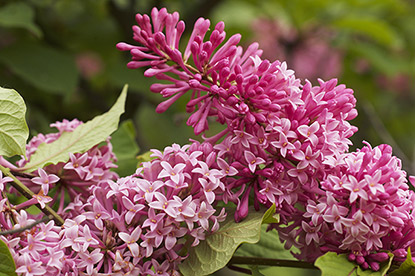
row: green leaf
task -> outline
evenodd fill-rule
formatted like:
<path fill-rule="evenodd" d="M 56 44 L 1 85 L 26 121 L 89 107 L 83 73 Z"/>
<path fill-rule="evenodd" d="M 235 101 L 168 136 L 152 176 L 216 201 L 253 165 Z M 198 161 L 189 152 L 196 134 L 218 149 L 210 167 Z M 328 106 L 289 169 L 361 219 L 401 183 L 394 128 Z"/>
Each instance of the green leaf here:
<path fill-rule="evenodd" d="M 78 80 L 78 70 L 73 56 L 61 50 L 58 50 L 38 43 L 30 42 L 21 42 L 20 42 L 3 49 L 0 52 L 0 61 L 6 65 L 17 75 L 21 78 L 40 90 L 50 93 L 66 95 L 75 91 Z"/>
<path fill-rule="evenodd" d="M 148 151 L 144 153 L 137 156 L 137 163 L 138 167 L 144 162 L 148 162 L 156 158 L 157 157 L 151 157 L 150 155 L 154 153 L 150 151 Z"/>
<path fill-rule="evenodd" d="M 412 261 L 411 251 L 409 247 L 408 249 L 407 258 L 401 265 L 398 269 L 390 273 L 390 276 L 415 276 L 415 264 L 413 260 Z"/>
<path fill-rule="evenodd" d="M 354 43 L 352 47 L 350 44 L 350 50 L 353 54 L 358 55 L 369 61 L 374 68 L 390 76 L 393 76 L 400 73 L 409 73 L 411 69 L 409 68 L 412 64 L 410 60 L 406 57 L 402 55 L 395 55 L 388 51 L 379 47 L 376 47 L 372 44 L 365 42 Z"/>
<path fill-rule="evenodd" d="M 34 11 L 32 7 L 23 2 L 18 2 L 14 3 L 9 3 L 8 5 L 4 6 L 0 9 L 0 26 L 5 27 L 17 27 L 26 29 L 33 33 L 38 37 L 42 37 L 42 32 L 40 28 L 36 24 L 34 20 L 35 16 Z"/>
<path fill-rule="evenodd" d="M 363 270 L 355 263 L 349 261 L 346 254 L 341 254 L 339 255 L 333 252 L 329 252 L 324 255 L 320 257 L 315 261 L 315 265 L 322 271 L 322 276 L 381 276 L 385 275 L 390 267 L 393 258 L 393 254 L 389 253 L 390 257 L 388 261 L 382 263 L 379 271 L 375 272 L 369 269 L 367 270 Z"/>
<path fill-rule="evenodd" d="M 276 230 L 267 231 L 267 225 L 263 224 L 261 228 L 261 237 L 259 242 L 255 244 L 251 244 L 245 243 L 240 246 L 234 254 L 238 256 L 270 258 L 275 259 L 296 260 L 290 252 L 290 251 L 285 249 L 283 244 L 279 240 L 278 234 Z"/>
<path fill-rule="evenodd" d="M 22 97 L 14 90 L 0 87 L 0 155 L 8 156 L 8 157 L 16 155 L 25 155 L 26 143 L 29 133 L 29 131 L 25 120 L 26 106 Z"/>
<path fill-rule="evenodd" d="M 31 156 L 30 161 L 25 167 L 20 170 L 25 171 L 31 171 L 49 164 L 55 164 L 61 162 L 66 162 L 69 158 L 69 153 L 81 153 L 104 141 L 117 129 L 120 116 L 124 111 L 127 89 L 127 84 L 123 89 L 121 94 L 112 108 L 108 112 L 98 116 L 91 120 L 79 126 L 72 132 L 65 132 L 56 140 L 50 144 L 42 143 L 38 148 L 36 152 Z"/>
<path fill-rule="evenodd" d="M 17 276 L 16 271 L 15 273 L 16 268 L 15 263 L 10 252 L 8 247 L 5 242 L 0 239 L 0 276 Z"/>
<path fill-rule="evenodd" d="M 250 269 L 253 276 L 266 276 L 260 272 L 258 266 L 250 266 Z"/>
<path fill-rule="evenodd" d="M 117 162 L 118 168 L 114 169 L 119 175 L 124 176 L 129 175 L 135 172 L 138 163 L 137 159 L 137 155 L 139 151 L 139 148 L 135 140 L 135 129 L 132 120 L 127 120 L 122 122 L 118 130 L 114 132 L 111 136 L 111 142 L 113 146 L 113 151 L 117 158 Z"/>
<path fill-rule="evenodd" d="M 279 221 L 279 217 L 277 213 L 276 215 L 276 207 L 274 203 L 269 209 L 265 212 L 263 222 L 265 224 L 278 223 Z"/>
<path fill-rule="evenodd" d="M 189 251 L 189 257 L 179 266 L 180 270 L 184 276 L 189 275 L 208 275 L 224 267 L 229 262 L 238 246 L 243 243 L 256 243 L 260 240 L 261 228 L 265 215 L 261 212 L 256 211 L 252 208 L 249 212 L 248 216 L 242 221 L 238 223 L 235 222 L 234 217 L 232 213 L 228 213 L 227 218 L 221 225 L 218 231 L 211 235 L 207 236 L 205 240 L 200 242 L 198 246 L 192 247 Z"/>

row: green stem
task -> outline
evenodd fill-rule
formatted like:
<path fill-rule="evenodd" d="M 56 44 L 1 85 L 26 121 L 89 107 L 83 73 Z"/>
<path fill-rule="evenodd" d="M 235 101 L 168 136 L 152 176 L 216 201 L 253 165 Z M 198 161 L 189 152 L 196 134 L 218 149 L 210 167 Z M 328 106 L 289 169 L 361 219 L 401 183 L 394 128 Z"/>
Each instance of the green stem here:
<path fill-rule="evenodd" d="M 50 219 L 54 219 L 51 217 L 45 216 L 41 219 L 36 221 L 35 222 L 28 225 L 24 227 L 15 229 L 8 230 L 0 232 L 0 235 L 7 235 L 11 234 L 20 233 L 26 230 L 29 230 L 38 224 L 41 223 L 49 221 Z"/>
<path fill-rule="evenodd" d="M 3 173 L 4 175 L 12 178 L 14 182 L 11 182 L 11 185 L 24 196 L 28 199 L 32 199 L 34 195 L 34 193 L 19 180 L 11 173 L 9 168 L 6 168 L 0 165 L 0 169 Z M 63 218 L 58 215 L 52 208 L 45 204 L 45 208 L 41 208 L 40 204 L 36 204 L 37 207 L 47 216 L 52 216 L 56 224 L 59 226 L 63 225 L 64 221 Z"/>
<path fill-rule="evenodd" d="M 293 267 L 298 268 L 315 269 L 319 269 L 316 267 L 311 263 L 304 262 L 300 261 L 288 260 L 273 259 L 267 258 L 251 257 L 233 256 L 229 262 L 228 265 L 234 265 L 239 264 L 239 265 L 243 264 L 248 265 L 257 265 L 274 266 Z"/>

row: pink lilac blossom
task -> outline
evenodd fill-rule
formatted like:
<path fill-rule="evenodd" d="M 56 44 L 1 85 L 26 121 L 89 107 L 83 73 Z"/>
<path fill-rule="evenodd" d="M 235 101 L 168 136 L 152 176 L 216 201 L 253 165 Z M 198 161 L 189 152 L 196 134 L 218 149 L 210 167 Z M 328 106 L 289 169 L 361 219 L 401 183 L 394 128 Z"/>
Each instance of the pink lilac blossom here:
<path fill-rule="evenodd" d="M 378 263 L 387 259 L 376 261 L 373 257 L 383 251 L 390 251 L 395 255 L 394 260 L 400 262 L 405 261 L 407 248 L 414 245 L 415 229 L 413 213 L 414 192 L 408 188 L 406 172 L 402 170 L 400 160 L 392 155 L 391 146 L 383 145 L 373 148 L 368 144 L 357 152 L 345 153 L 337 157 L 338 161 L 336 166 L 331 165 L 331 162 L 322 162 L 328 164 L 327 176 L 321 179 L 320 186 L 312 196 L 310 195 L 301 218 L 299 212 L 297 221 L 287 227 L 279 227 L 280 237 L 286 237 L 294 230 L 296 239 L 294 245 L 302 251 L 296 257 L 309 261 L 313 261 L 318 257 L 329 251 L 340 253 L 349 253 L 349 259 L 356 262 L 364 268 L 370 268 L 376 271 L 380 268 Z"/>
<path fill-rule="evenodd" d="M 43 204 L 42 196 L 47 196 L 52 199 L 47 202 L 51 206 L 56 203 L 60 206 L 57 211 L 59 215 L 64 215 L 63 210 L 65 206 L 65 194 L 69 196 L 71 203 L 78 195 L 85 201 L 91 193 L 88 190 L 90 186 L 110 180 L 116 180 L 119 176 L 110 169 L 118 166 L 115 165 L 116 157 L 112 151 L 112 147 L 109 138 L 103 146 L 96 146 L 84 153 L 70 153 L 70 158 L 68 162 L 64 163 L 62 162 L 55 165 L 49 165 L 30 174 L 26 175 L 18 176 L 18 179 L 35 193 L 38 194 L 39 203 Z M 65 132 L 71 132 L 83 122 L 76 119 L 71 121 L 65 120 L 50 125 L 59 129 L 59 133 L 40 134 L 32 138 L 29 142 L 26 148 L 26 153 L 27 159 L 23 158 L 16 163 L 17 167 L 23 167 L 30 161 L 30 157 L 35 153 L 38 146 L 42 143 L 52 143 L 57 139 Z M 48 196 L 50 190 L 54 192 Z"/>
<path fill-rule="evenodd" d="M 358 264 L 364 268 L 379 269 L 379 264 L 370 257 L 381 250 L 393 250 L 397 260 L 403 260 L 408 243 L 403 241 L 412 236 L 411 221 L 412 207 L 409 203 L 414 194 L 408 190 L 404 174 L 397 159 L 391 156 L 388 146 L 380 146 L 374 149 L 368 147 L 353 153 L 346 153 L 352 142 L 348 139 L 358 130 L 348 122 L 357 116 L 356 103 L 352 90 L 338 84 L 336 79 L 325 81 L 318 79 L 319 85 L 313 86 L 307 79 L 303 85 L 284 62 L 261 59 L 261 51 L 255 42 L 244 51 L 238 44 L 241 36 L 235 34 L 225 41 L 224 22 L 219 22 L 208 36 L 210 21 L 202 18 L 197 21 L 184 51 L 179 50 L 179 40 L 185 28 L 177 13 L 169 14 L 166 9 L 158 10 L 154 8 L 150 16 L 137 14 L 136 18 L 138 25 L 133 27 L 134 39 L 139 46 L 122 43 L 117 44 L 118 49 L 131 52 L 132 60 L 127 66 L 132 69 L 146 66 L 145 76 L 169 82 L 154 84 L 150 90 L 168 98 L 157 107 L 157 112 L 163 112 L 180 97 L 187 93 L 192 94 L 186 109 L 191 114 L 186 124 L 193 126 L 195 134 L 202 134 L 209 128 L 208 117 L 212 117 L 225 126 L 224 130 L 210 138 L 203 137 L 205 141 L 212 144 L 225 164 L 231 164 L 237 171 L 223 181 L 226 192 L 215 198 L 237 204 L 236 221 L 240 221 L 247 215 L 249 195 L 254 194 L 254 207 L 276 205 L 281 221 L 279 225 L 274 225 L 279 231 L 282 240 L 286 240 L 287 248 L 293 245 L 302 249 L 297 258 L 313 261 L 326 251 L 351 252 L 358 257 Z M 369 170 L 370 162 L 391 165 L 390 172 L 375 165 Z M 405 239 L 398 238 L 392 246 L 392 237 L 398 237 L 400 233 L 409 233 Z M 176 173 L 172 167 L 166 167 L 162 175 Z M 376 212 L 387 212 L 388 222 L 381 215 Z M 160 204 L 170 204 L 166 197 Z"/>
<path fill-rule="evenodd" d="M 253 40 L 259 43 L 263 52 L 263 57 L 274 60 L 276 58 L 287 61 L 295 71 L 297 76 L 301 78 L 306 78 L 314 80 L 318 78 L 326 79 L 338 76 L 342 73 L 343 54 L 341 50 L 333 45 L 333 40 L 337 35 L 334 30 L 321 26 L 306 24 L 295 28 L 278 18 L 274 19 L 260 18 L 254 21 L 251 28 L 253 32 Z"/>
<path fill-rule="evenodd" d="M 191 99 L 187 105 L 187 111 L 191 114 L 187 122 L 199 135 L 209 128 L 208 117 L 213 117 L 226 127 L 223 131 L 205 140 L 213 144 L 224 138 L 215 148 L 219 151 L 219 156 L 226 162 L 233 165 L 239 172 L 232 178 L 228 178 L 225 187 L 227 191 L 222 200 L 235 202 L 238 206 L 237 220 L 243 219 L 247 214 L 244 207 L 249 197 L 243 195 L 251 192 L 255 194 L 255 206 L 264 205 L 269 206 L 275 203 L 284 220 L 288 221 L 294 205 L 298 200 L 303 200 L 302 194 L 306 188 L 309 192 L 319 185 L 313 180 L 325 173 L 321 163 L 325 158 L 338 155 L 346 151 L 351 143 L 348 138 L 358 129 L 347 122 L 356 117 L 355 100 L 352 90 L 338 84 L 336 79 L 328 81 L 319 80 L 319 86 L 313 86 L 308 81 L 303 85 L 287 67 L 286 63 L 278 61 L 272 62 L 260 59 L 261 51 L 255 42 L 244 51 L 238 44 L 241 36 L 233 35 L 226 41 L 223 22 L 219 22 L 208 36 L 207 34 L 210 24 L 209 20 L 199 19 L 196 23 L 191 36 L 184 51 L 178 48 L 180 36 L 184 29 L 184 23 L 180 21 L 177 13 L 169 14 L 165 8 L 159 10 L 153 8 L 151 16 L 137 14 L 136 18 L 138 25 L 133 27 L 134 37 L 139 46 L 122 43 L 117 44 L 118 49 L 131 52 L 132 60 L 128 65 L 129 68 L 147 67 L 146 76 L 169 81 L 170 84 L 154 84 L 151 90 L 169 98 L 158 106 L 157 111 L 162 112 L 185 93 L 191 93 Z M 273 189 L 265 189 L 264 182 L 272 176 Z M 272 191 L 286 191 L 282 194 L 266 194 Z M 274 197 L 273 203 L 269 199 Z"/>
<path fill-rule="evenodd" d="M 162 269 L 167 276 L 178 272 L 178 264 L 186 258 L 184 246 L 195 246 L 209 233 L 218 229 L 218 222 L 223 221 L 226 215 L 223 210 L 219 214 L 212 204 L 224 191 L 223 182 L 226 174 L 221 172 L 216 162 L 217 155 L 210 144 L 194 144 L 181 147 L 176 144 L 165 149 L 163 153 L 155 150 L 152 161 L 143 163 L 134 175 L 119 179 L 110 185 L 104 182 L 91 187 L 91 195 L 85 204 L 76 210 L 71 205 L 65 210 L 71 212 L 80 223 L 75 223 L 67 219 L 64 225 L 63 246 L 82 253 L 88 240 L 88 249 L 100 250 L 93 256 L 89 256 L 88 262 L 82 262 L 83 266 L 90 270 L 103 271 L 107 273 L 137 273 L 144 276 L 150 269 Z M 88 238 L 82 237 L 86 232 L 88 228 Z M 83 226 L 83 235 L 79 231 Z M 208 165 L 205 160 L 210 160 Z M 123 266 L 118 265 L 123 261 Z"/>
<path fill-rule="evenodd" d="M 116 160 L 109 138 L 101 147 L 96 146 L 84 153 L 70 154 L 68 162 L 44 167 L 30 174 L 17 174 L 18 179 L 36 194 L 32 199 L 15 206 L 1 195 L 1 231 L 25 227 L 41 217 L 29 214 L 24 209 L 33 204 L 57 205 L 58 213 L 66 220 L 60 228 L 52 222 L 38 224 L 30 230 L 1 237 L 8 245 L 16 262 L 17 272 L 26 275 L 101 275 L 176 275 L 189 247 L 196 246 L 209 234 L 219 229 L 219 223 L 226 218 L 225 210 L 216 210 L 218 201 L 236 204 L 235 221 L 246 218 L 251 198 L 255 208 L 276 206 L 281 222 L 270 226 L 276 228 L 287 249 L 294 246 L 300 249 L 299 259 L 313 261 L 327 251 L 349 254 L 349 259 L 364 268 L 380 269 L 379 263 L 389 258 L 383 251 L 393 251 L 395 261 L 402 262 L 414 239 L 413 211 L 414 193 L 410 191 L 399 160 L 391 155 L 391 147 L 383 145 L 372 149 L 369 145 L 355 152 L 346 153 L 351 143 L 349 139 L 357 129 L 348 122 L 357 116 L 353 90 L 337 84 L 337 80 L 320 81 L 316 87 L 308 81 L 302 84 L 284 62 L 261 59 L 261 51 L 255 42 L 244 51 L 239 45 L 240 35 L 234 35 L 225 41 L 224 22 L 219 22 L 208 36 L 210 21 L 202 18 L 197 21 L 184 51 L 178 49 L 185 26 L 177 13 L 169 14 L 166 9 L 153 9 L 151 15 L 136 15 L 138 26 L 133 26 L 134 38 L 140 46 L 118 43 L 119 50 L 129 50 L 133 57 L 128 68 L 149 67 L 144 75 L 164 81 L 151 86 L 151 90 L 168 98 L 156 108 L 161 113 L 187 92 L 192 93 L 186 109 L 191 114 L 187 122 L 197 134 L 203 134 L 209 127 L 209 116 L 225 126 L 224 130 L 200 143 L 195 141 L 183 147 L 175 144 L 161 151 L 153 150 L 152 161 L 143 163 L 133 175 L 121 178 L 111 170 Z M 17 168 L 24 166 L 41 143 L 52 143 L 65 132 L 74 130 L 82 122 L 65 120 L 52 125 L 60 132 L 35 136 L 27 146 L 27 159 L 18 160 Z M 1 192 L 16 192 L 7 184 L 12 180 L 0 175 Z M 0 163 L 12 169 L 16 167 L 1 158 Z"/>
<path fill-rule="evenodd" d="M 221 212 L 215 210 L 217 199 L 224 191 L 223 181 L 227 175 L 223 168 L 228 172 L 236 172 L 234 168 L 223 160 L 218 165 L 217 154 L 212 145 L 195 143 L 181 147 L 175 144 L 161 152 L 155 149 L 153 153 L 154 160 L 142 164 L 134 175 L 118 178 L 113 172 L 105 172 L 102 178 L 87 178 L 88 172 L 93 172 L 96 167 L 104 171 L 115 166 L 107 163 L 115 159 L 109 143 L 99 148 L 95 147 L 83 154 L 71 154 L 68 162 L 64 164 L 50 165 L 36 171 L 31 175 L 18 175 L 18 178 L 36 193 L 33 199 L 18 205 L 13 205 L 5 198 L 1 200 L 1 211 L 0 219 L 2 231 L 22 228 L 34 223 L 42 215 L 33 215 L 23 210 L 36 203 L 47 204 L 53 200 L 42 193 L 47 190 L 59 206 L 59 212 L 66 220 L 61 227 L 55 226 L 54 222 L 40 223 L 28 230 L 1 237 L 9 247 L 16 262 L 17 272 L 23 275 L 96 275 L 101 273 L 115 275 L 123 275 L 127 273 L 134 275 L 147 275 L 149 271 L 162 272 L 166 275 L 178 274 L 178 264 L 184 260 L 189 246 L 196 246 L 209 233 L 216 231 L 226 216 L 223 208 Z M 51 191 L 57 190 L 57 185 L 62 185 L 62 191 L 68 184 L 77 188 L 69 193 L 70 203 L 63 203 L 57 199 L 61 193 L 60 189 L 53 195 Z M 34 142 L 46 137 L 50 143 L 60 135 L 36 135 Z M 7 186 L 12 179 L 8 177 L 1 177 L 2 191 L 8 191 Z M 65 131 L 74 130 L 62 123 L 56 124 Z M 18 166 L 24 166 L 25 162 L 19 161 Z M 33 155 L 35 150 L 28 146 Z M 29 145 L 35 145 L 32 139 Z"/>

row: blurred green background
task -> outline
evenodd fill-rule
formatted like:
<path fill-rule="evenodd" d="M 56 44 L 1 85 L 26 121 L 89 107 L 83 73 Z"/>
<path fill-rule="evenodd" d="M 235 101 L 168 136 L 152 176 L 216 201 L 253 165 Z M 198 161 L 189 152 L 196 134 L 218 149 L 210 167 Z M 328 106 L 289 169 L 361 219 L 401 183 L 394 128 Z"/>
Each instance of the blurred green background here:
<path fill-rule="evenodd" d="M 130 70 L 125 67 L 130 57 L 128 53 L 120 52 L 115 48 L 116 43 L 123 41 L 133 44 L 131 27 L 136 13 L 149 13 L 153 6 L 179 12 L 187 27 L 185 36 L 190 34 L 193 23 L 201 16 L 210 19 L 213 24 L 224 20 L 227 34 L 242 33 L 242 45 L 246 46 L 257 40 L 264 51 L 263 57 L 273 60 L 287 61 L 288 67 L 296 71 L 297 78 L 308 79 L 316 85 L 318 77 L 327 80 L 334 77 L 355 91 L 359 115 L 352 123 L 360 128 L 352 139 L 356 148 L 362 147 L 362 139 L 370 142 L 373 146 L 383 143 L 391 144 L 409 174 L 415 173 L 415 1 L 411 0 L 233 0 L 163 0 L 32 0 L 22 1 L 2 0 L 0 4 L 0 86 L 15 89 L 23 96 L 28 107 L 27 119 L 32 135 L 42 132 L 50 132 L 49 124 L 59 120 L 76 118 L 86 121 L 108 110 L 119 94 L 124 84 L 129 84 L 129 93 L 121 130 L 113 136 L 114 148 L 119 157 L 120 175 L 132 173 L 137 162 L 135 156 L 152 148 L 162 148 L 173 143 L 186 144 L 189 138 L 195 138 L 192 129 L 185 124 L 188 116 L 184 113 L 185 101 L 174 104 L 165 114 L 156 114 L 154 108 L 163 98 L 150 92 L 149 87 L 153 80 L 145 78 L 142 70 Z M 265 275 L 276 275 L 277 271 L 273 268 L 262 271 Z M 295 275 L 293 270 L 284 269 L 277 273 Z"/>

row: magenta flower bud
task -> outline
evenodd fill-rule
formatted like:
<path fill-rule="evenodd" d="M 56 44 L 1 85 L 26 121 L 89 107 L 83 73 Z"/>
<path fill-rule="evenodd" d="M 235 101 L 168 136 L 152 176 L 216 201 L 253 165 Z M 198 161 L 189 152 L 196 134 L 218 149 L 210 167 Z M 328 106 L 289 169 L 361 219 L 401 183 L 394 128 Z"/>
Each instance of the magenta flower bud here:
<path fill-rule="evenodd" d="M 220 97 L 224 99 L 227 99 L 229 97 L 230 93 L 228 93 L 225 89 L 221 88 L 219 88 L 218 92 Z"/>
<path fill-rule="evenodd" d="M 385 201 L 389 199 L 391 197 L 390 194 L 386 193 L 380 193 L 377 195 L 380 200 L 385 200 Z"/>
<path fill-rule="evenodd" d="M 272 104 L 268 106 L 268 109 L 273 112 L 277 112 L 277 111 L 281 110 L 281 106 L 277 104 Z"/>
<path fill-rule="evenodd" d="M 225 67 L 221 69 L 220 72 L 220 78 L 224 78 L 223 79 L 227 77 L 228 75 L 229 77 L 230 71 L 229 67 Z"/>
<path fill-rule="evenodd" d="M 367 270 L 369 268 L 369 264 L 366 262 L 365 262 L 360 265 L 363 270 Z"/>
<path fill-rule="evenodd" d="M 388 222 L 392 225 L 398 227 L 399 227 L 399 228 L 404 226 L 404 222 L 401 218 L 393 216 L 392 215 L 389 219 L 388 217 Z"/>
<path fill-rule="evenodd" d="M 365 263 L 365 258 L 361 255 L 360 255 L 356 257 L 356 263 L 360 265 L 363 265 L 361 264 Z"/>
<path fill-rule="evenodd" d="M 385 189 L 386 192 L 390 195 L 392 195 L 396 193 L 399 189 L 398 187 L 394 186 L 392 186 L 388 185 Z"/>
<path fill-rule="evenodd" d="M 407 251 L 405 249 L 401 248 L 396 250 L 395 249 L 392 253 L 396 256 L 394 257 L 406 258 L 407 254 Z"/>
<path fill-rule="evenodd" d="M 270 62 L 267 60 L 263 60 L 259 66 L 257 70 L 258 70 L 258 74 L 261 74 L 267 70 L 268 70 L 269 66 L 270 66 Z"/>
<path fill-rule="evenodd" d="M 266 122 L 267 119 L 266 118 L 264 114 L 262 113 L 255 113 L 257 112 L 253 113 L 254 116 L 259 123 L 262 123 Z"/>
<path fill-rule="evenodd" d="M 380 267 L 380 264 L 377 262 L 369 262 L 369 263 L 371 270 L 375 271 L 379 271 Z"/>
<path fill-rule="evenodd" d="M 239 112 L 243 114 L 245 114 L 249 112 L 249 108 L 247 104 L 243 103 L 241 103 L 239 107 Z"/>
<path fill-rule="evenodd" d="M 213 145 L 209 143 L 204 143 L 201 145 L 201 149 L 205 155 L 209 155 L 210 153 L 214 153 L 212 152 L 213 150 Z"/>
<path fill-rule="evenodd" d="M 251 88 L 249 89 L 245 92 L 246 97 L 252 98 L 253 97 L 256 95 L 256 92 L 252 89 Z"/>
<path fill-rule="evenodd" d="M 241 170 L 246 167 L 240 163 L 241 162 L 236 161 L 232 163 L 231 162 L 231 166 L 238 170 Z"/>
<path fill-rule="evenodd" d="M 257 172 L 255 173 L 264 177 L 269 178 L 273 175 L 274 171 L 270 168 L 266 168 L 264 169 L 255 171 Z"/>
<path fill-rule="evenodd" d="M 211 164 L 214 164 L 216 160 L 216 152 L 212 151 L 207 157 L 205 163 L 206 161 L 206 163 L 209 167 L 213 165 Z M 205 149 L 212 148 L 210 143 L 204 143 L 210 145 L 210 147 L 208 146 L 203 146 L 205 145 L 201 146 Z"/>
<path fill-rule="evenodd" d="M 376 214 L 382 217 L 383 218 L 387 219 L 391 216 L 391 212 L 389 210 L 383 209 L 376 209 Z"/>
<path fill-rule="evenodd" d="M 161 32 L 158 32 L 154 34 L 154 39 L 156 43 L 157 43 L 164 48 L 166 45 L 165 39 L 165 35 Z"/>
<path fill-rule="evenodd" d="M 243 195 L 235 213 L 235 218 L 236 222 L 240 222 L 242 220 L 248 215 L 249 205 L 249 195 L 252 188 L 251 184 L 246 190 Z"/>
<path fill-rule="evenodd" d="M 369 257 L 370 259 L 375 261 L 378 262 L 383 262 L 389 259 L 389 255 L 385 252 L 379 252 L 381 253 L 376 253 L 369 255 Z"/>
<path fill-rule="evenodd" d="M 252 125 L 256 123 L 256 120 L 254 114 L 253 116 L 251 112 L 248 112 L 245 117 L 247 122 L 251 124 Z"/>
<path fill-rule="evenodd" d="M 251 172 L 249 168 L 245 167 L 242 169 L 241 175 L 249 177 L 249 175 L 250 177 L 252 173 Z"/>
<path fill-rule="evenodd" d="M 356 260 L 356 255 L 354 253 L 350 253 L 348 256 L 348 260 L 352 262 Z"/>
<path fill-rule="evenodd" d="M 229 97 L 226 101 L 228 105 L 229 104 L 231 106 L 233 106 L 240 101 L 239 99 L 233 96 Z"/>

